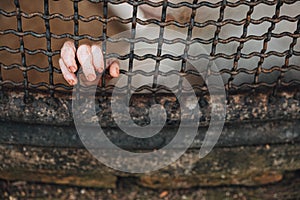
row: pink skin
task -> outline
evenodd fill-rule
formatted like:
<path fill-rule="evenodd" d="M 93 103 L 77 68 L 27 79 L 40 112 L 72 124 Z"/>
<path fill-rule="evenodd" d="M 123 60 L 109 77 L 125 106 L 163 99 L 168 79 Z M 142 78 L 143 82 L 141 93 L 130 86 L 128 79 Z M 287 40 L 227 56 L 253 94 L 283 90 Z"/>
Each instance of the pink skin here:
<path fill-rule="evenodd" d="M 102 73 L 104 69 L 104 64 L 102 51 L 99 45 L 94 45 L 91 46 L 87 45 L 82 45 L 77 49 L 77 53 L 73 42 L 69 41 L 66 41 L 63 46 L 61 50 L 61 57 L 59 60 L 59 65 L 61 69 L 64 79 L 71 85 L 76 85 L 78 81 L 77 76 L 76 78 L 75 72 L 79 69 L 76 63 L 75 56 L 77 56 L 79 62 L 82 68 L 83 73 L 86 79 L 86 81 L 91 82 L 95 81 L 97 76 L 95 72 Z M 119 77 L 119 63 L 115 60 L 108 60 L 106 65 L 109 69 L 109 73 L 111 77 Z"/>

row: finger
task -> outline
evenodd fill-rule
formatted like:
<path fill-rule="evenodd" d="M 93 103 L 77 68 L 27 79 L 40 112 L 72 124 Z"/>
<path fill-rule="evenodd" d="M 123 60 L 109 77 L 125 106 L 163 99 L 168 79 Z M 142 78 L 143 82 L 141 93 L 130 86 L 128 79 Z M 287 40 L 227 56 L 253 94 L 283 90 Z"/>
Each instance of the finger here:
<path fill-rule="evenodd" d="M 83 73 L 88 81 L 94 81 L 96 78 L 95 70 L 93 64 L 93 59 L 91 51 L 91 47 L 87 45 L 80 45 L 77 51 L 77 56 L 78 60 L 82 67 Z"/>
<path fill-rule="evenodd" d="M 75 74 L 70 72 L 62 59 L 61 57 L 59 60 L 59 64 L 64 78 L 70 85 L 74 85 L 77 84 L 77 79 L 75 75 Z"/>
<path fill-rule="evenodd" d="M 92 51 L 93 63 L 94 66 L 96 71 L 100 73 L 102 73 L 104 69 L 104 67 L 103 54 L 101 49 L 100 46 L 96 45 L 92 45 L 91 50 Z"/>
<path fill-rule="evenodd" d="M 73 42 L 69 41 L 66 41 L 61 49 L 61 57 L 66 66 L 69 71 L 74 73 L 78 69 L 77 66 L 75 58 L 75 55 L 76 49 Z"/>
<path fill-rule="evenodd" d="M 115 61 L 111 63 L 109 67 L 109 72 L 112 77 L 116 78 L 118 77 L 120 72 L 119 71 L 120 67 L 119 66 L 119 62 L 117 61 Z"/>
<path fill-rule="evenodd" d="M 78 77 L 80 81 L 80 85 L 85 86 L 93 86 L 98 85 L 99 79 L 94 79 L 96 80 L 92 81 L 87 80 L 87 79 L 84 74 L 80 73 L 79 72 Z"/>

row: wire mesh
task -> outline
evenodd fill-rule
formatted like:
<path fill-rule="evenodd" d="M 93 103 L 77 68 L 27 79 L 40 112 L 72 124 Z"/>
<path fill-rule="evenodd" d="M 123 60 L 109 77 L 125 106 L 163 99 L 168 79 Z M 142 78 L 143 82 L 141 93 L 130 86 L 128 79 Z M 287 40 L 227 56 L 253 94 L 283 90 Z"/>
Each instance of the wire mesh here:
<path fill-rule="evenodd" d="M 1 55 L 0 88 L 15 87 L 23 89 L 25 99 L 29 97 L 30 90 L 47 90 L 52 97 L 60 90 L 72 91 L 72 87 L 62 79 L 61 71 L 58 66 L 58 60 L 62 43 L 67 40 L 73 40 L 77 48 L 80 43 L 91 42 L 101 42 L 105 60 L 111 58 L 116 58 L 120 60 L 128 60 L 128 68 L 121 70 L 121 74 L 128 76 L 127 85 L 122 88 L 117 88 L 121 91 L 126 87 L 130 92 L 135 90 L 155 92 L 163 89 L 157 83 L 158 77 L 175 75 L 179 77 L 178 83 L 173 87 L 179 92 L 186 90 L 182 84 L 182 78 L 188 76 L 200 76 L 193 70 L 187 68 L 187 58 L 197 59 L 200 55 L 189 55 L 189 47 L 196 44 L 207 45 L 210 51 L 209 55 L 216 60 L 220 59 L 226 61 L 227 66 L 219 66 L 227 93 L 235 92 L 245 89 L 256 89 L 260 88 L 269 89 L 276 92 L 278 88 L 284 87 L 299 86 L 300 80 L 300 46 L 299 42 L 300 32 L 300 3 L 296 0 L 283 0 L 271 1 L 267 0 L 245 1 L 199 1 L 195 0 L 191 2 L 179 1 L 155 1 L 99 0 L 81 1 L 77 0 L 65 2 L 47 0 L 41 1 L 30 1 L 6 0 L 1 2 L 0 16 L 1 20 L 1 28 L 0 32 L 1 40 L 0 51 Z M 147 5 L 153 8 L 161 7 L 162 13 L 160 19 L 151 18 L 143 20 L 137 16 L 138 6 Z M 160 28 L 159 37 L 154 39 L 144 38 L 136 38 L 137 26 L 147 26 L 154 25 Z M 106 52 L 107 43 L 114 43 L 124 41 L 130 44 L 129 51 L 124 55 Z M 135 44 L 138 42 L 153 43 L 157 44 L 157 53 L 142 55 L 135 54 Z M 128 18 L 119 18 L 117 13 L 111 14 L 108 8 L 120 4 L 132 5 L 132 16 Z M 131 25 L 131 36 L 122 38 L 112 38 L 112 27 L 118 25 Z M 161 49 L 163 45 L 179 43 L 185 46 L 181 55 L 162 54 Z M 132 78 L 137 75 L 153 77 L 153 86 L 147 85 L 136 89 L 132 84 Z M 167 72 L 160 71 L 160 62 L 167 59 L 181 62 L 180 69 Z M 171 27 L 185 31 L 187 37 L 171 39 L 163 37 L 164 29 Z M 134 68 L 134 60 L 148 60 L 155 61 L 154 70 L 150 71 L 139 70 Z M 189 16 L 187 20 L 167 19 L 167 11 L 170 9 L 187 12 Z M 265 16 L 261 13 L 259 18 L 252 17 L 259 6 L 266 6 L 275 10 L 271 16 Z M 199 22 L 195 16 L 199 15 L 204 9 L 217 11 L 218 15 Z M 287 40 L 286 49 L 269 49 L 268 46 L 272 40 Z M 239 34 L 223 38 L 223 30 L 232 26 L 240 27 Z M 232 19 L 225 16 L 233 10 L 245 10 L 244 18 Z M 212 26 L 211 37 L 205 37 L 201 35 L 193 36 L 196 29 L 204 29 Z M 199 92 L 207 92 L 206 84 L 199 80 L 193 83 L 193 88 Z M 251 27 L 261 25 L 267 23 L 267 29 L 256 35 L 250 33 Z M 245 52 L 246 44 L 252 41 L 261 42 L 256 50 Z M 231 43 L 236 43 L 234 50 L 230 53 L 225 53 L 219 50 L 222 46 Z M 294 28 L 293 32 L 288 31 L 278 32 L 277 28 L 283 24 L 291 24 Z M 251 60 L 256 59 L 255 67 L 239 66 L 240 60 Z M 299 8 L 298 13 L 289 15 L 282 15 L 282 10 L 286 10 L 292 7 Z M 114 87 L 106 83 L 104 78 L 99 91 L 108 91 Z M 272 66 L 265 66 L 266 60 L 272 58 L 281 60 Z M 208 68 L 208 74 L 215 73 Z M 271 81 L 267 76 L 273 76 Z M 89 23 L 93 23 L 89 28 Z"/>

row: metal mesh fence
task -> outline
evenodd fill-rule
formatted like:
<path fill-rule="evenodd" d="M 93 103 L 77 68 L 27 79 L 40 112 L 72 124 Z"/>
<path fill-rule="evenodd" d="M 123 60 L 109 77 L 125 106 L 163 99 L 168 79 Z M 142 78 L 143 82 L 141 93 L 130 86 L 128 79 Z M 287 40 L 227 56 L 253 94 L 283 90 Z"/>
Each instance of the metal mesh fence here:
<path fill-rule="evenodd" d="M 128 67 L 121 70 L 121 74 L 128 76 L 126 88 L 152 91 L 157 91 L 157 85 L 136 88 L 131 86 L 131 82 L 134 76 L 141 75 L 146 77 L 151 76 L 155 80 L 159 75 L 180 77 L 174 87 L 180 90 L 184 90 L 181 78 L 188 76 L 199 76 L 195 70 L 187 68 L 187 58 L 192 57 L 196 60 L 198 55 L 189 55 L 189 46 L 200 44 L 208 49 L 209 56 L 223 64 L 218 66 L 224 81 L 224 85 L 228 93 L 245 89 L 255 89 L 262 88 L 275 91 L 282 87 L 299 87 L 300 79 L 300 46 L 299 42 L 300 32 L 300 2 L 296 0 L 282 0 L 272 1 L 266 0 L 244 1 L 196 1 L 191 2 L 177 1 L 161 1 L 157 2 L 145 1 L 110 0 L 72 1 L 33 1 L 5 0 L 0 3 L 1 28 L 0 32 L 1 40 L 0 51 L 1 55 L 0 88 L 3 89 L 13 87 L 22 89 L 26 98 L 32 90 L 46 90 L 53 96 L 59 91 L 64 90 L 68 91 L 72 89 L 62 78 L 58 63 L 60 48 L 67 39 L 74 41 L 77 48 L 80 43 L 102 42 L 102 47 L 104 54 L 104 59 L 114 58 L 128 62 Z M 143 20 L 137 17 L 138 6 L 148 5 L 148 8 L 161 8 L 161 20 L 150 18 Z M 152 25 L 160 29 L 160 34 L 156 39 L 142 38 L 135 38 L 137 27 Z M 158 51 L 152 54 L 139 55 L 134 53 L 134 46 L 136 42 L 157 43 Z M 115 43 L 121 40 L 129 44 L 129 50 L 122 55 L 106 52 L 107 43 Z M 117 13 L 111 13 L 109 8 L 120 3 L 132 6 L 131 18 L 119 18 Z M 163 54 L 159 50 L 163 45 L 179 43 L 184 45 L 182 55 Z M 114 29 L 126 24 L 131 27 L 131 37 L 115 38 L 109 36 L 117 33 Z M 160 63 L 164 60 L 180 62 L 180 69 L 165 72 L 160 71 Z M 165 28 L 172 28 L 182 32 L 187 36 L 184 38 L 162 38 Z M 148 71 L 135 69 L 134 64 L 135 60 L 148 60 L 153 62 L 153 70 Z M 194 78 L 193 87 L 200 92 L 206 92 L 207 88 L 201 79 Z M 167 19 L 167 10 L 185 14 L 181 18 Z M 113 87 L 102 80 L 102 86 L 98 89 L 107 91 Z M 208 11 L 214 13 L 199 21 L 199 16 Z M 228 18 L 232 12 L 239 12 L 242 17 Z M 228 44 L 233 44 L 231 50 L 221 51 Z M 236 30 L 234 35 L 226 35 L 229 29 Z M 277 48 L 271 45 L 278 42 Z M 251 42 L 256 45 L 248 46 Z M 198 36 L 195 32 L 199 32 Z"/>

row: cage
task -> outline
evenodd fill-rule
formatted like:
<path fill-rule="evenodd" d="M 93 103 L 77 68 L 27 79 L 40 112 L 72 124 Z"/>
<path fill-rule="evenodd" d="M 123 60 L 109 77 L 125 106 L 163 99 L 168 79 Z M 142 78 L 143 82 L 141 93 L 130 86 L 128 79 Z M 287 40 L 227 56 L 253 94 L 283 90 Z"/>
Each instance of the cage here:
<path fill-rule="evenodd" d="M 212 70 L 209 66 L 204 69 L 206 76 L 220 75 L 226 96 L 226 114 L 224 130 L 217 145 L 219 148 L 228 147 L 299 143 L 300 83 L 300 46 L 299 42 L 300 32 L 300 2 L 296 0 L 249 0 L 171 1 L 91 0 L 87 1 L 75 0 L 71 1 L 47 0 L 1 0 L 0 5 L 1 28 L 0 32 L 1 38 L 0 53 L 1 57 L 0 78 L 0 89 L 1 148 L 6 149 L 10 145 L 24 145 L 29 147 L 83 148 L 74 128 L 71 103 L 73 87 L 64 80 L 58 64 L 62 43 L 68 40 L 73 41 L 76 47 L 82 44 L 99 44 L 103 51 L 104 60 L 115 58 L 122 62 L 120 73 L 124 80 L 121 85 L 115 85 L 114 79 L 108 80 L 106 71 L 102 75 L 101 84 L 97 85 L 96 111 L 102 127 L 106 129 L 111 140 L 122 148 L 139 150 L 158 148 L 168 143 L 174 136 L 173 129 L 178 128 L 180 121 L 180 107 L 178 98 L 185 99 L 188 103 L 191 92 L 195 93 L 201 114 L 199 121 L 199 134 L 190 149 L 199 148 L 210 120 L 212 107 L 210 103 L 210 95 L 206 80 L 196 68 L 201 66 L 191 66 L 190 60 L 203 59 L 202 48 L 211 62 L 216 63 L 218 71 Z M 116 98 L 123 98 L 125 93 L 130 105 L 130 119 L 140 126 L 150 124 L 149 109 L 153 103 L 160 104 L 166 109 L 166 124 L 160 136 L 145 141 L 128 137 L 116 131 L 118 127 L 111 114 L 112 90 L 117 91 Z M 1 179 L 15 179 L 16 175 L 8 168 L 15 164 L 3 162 Z M 278 171 L 299 170 L 299 160 L 291 155 L 287 158 L 296 160 L 292 166 L 284 166 Z M 180 34 L 176 37 L 168 36 L 167 31 Z M 158 81 L 165 77 L 170 77 L 163 85 Z M 144 80 L 151 81 L 151 85 L 142 85 Z M 183 79 L 187 79 L 191 87 L 186 87 Z M 141 51 L 136 50 L 138 45 L 146 47 Z M 297 145 L 286 148 L 299 148 Z M 182 116 L 188 120 L 191 116 Z M 37 176 L 35 180 L 43 180 Z M 145 15 L 141 19 L 142 11 Z M 156 12 L 158 16 L 150 14 Z"/>

